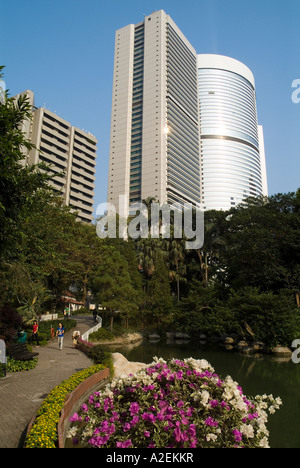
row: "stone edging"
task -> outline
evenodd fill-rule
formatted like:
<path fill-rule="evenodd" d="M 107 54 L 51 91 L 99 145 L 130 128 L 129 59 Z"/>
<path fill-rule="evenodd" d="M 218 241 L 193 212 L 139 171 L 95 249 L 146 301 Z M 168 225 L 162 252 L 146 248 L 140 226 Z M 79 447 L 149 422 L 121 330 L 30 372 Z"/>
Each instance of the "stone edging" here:
<path fill-rule="evenodd" d="M 58 448 L 64 448 L 65 444 L 66 437 L 66 433 L 70 425 L 69 420 L 70 415 L 79 410 L 80 407 L 84 402 L 90 394 L 97 390 L 102 388 L 108 384 L 110 371 L 106 368 L 90 376 L 86 380 L 81 383 L 67 396 L 65 401 L 64 406 L 61 411 L 61 415 L 59 420 L 57 429 L 58 435 Z M 27 429 L 27 435 L 30 432 L 34 424 L 36 417 L 37 412 L 30 422 Z"/>

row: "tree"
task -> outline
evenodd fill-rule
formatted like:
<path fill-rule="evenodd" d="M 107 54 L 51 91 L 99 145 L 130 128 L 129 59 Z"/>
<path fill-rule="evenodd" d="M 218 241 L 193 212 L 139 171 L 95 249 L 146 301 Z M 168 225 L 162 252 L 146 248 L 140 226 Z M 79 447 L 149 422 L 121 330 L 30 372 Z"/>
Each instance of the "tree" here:
<path fill-rule="evenodd" d="M 110 316 L 110 327 L 113 331 L 114 317 L 119 314 L 125 317 L 127 324 L 129 318 L 137 309 L 136 303 L 137 299 L 137 294 L 131 282 L 130 276 L 128 272 L 128 265 L 126 261 L 116 249 L 110 247 L 106 252 L 102 259 L 101 263 L 96 270 L 92 280 L 91 289 L 98 303 L 105 307 Z"/>
<path fill-rule="evenodd" d="M 300 317 L 293 296 L 290 291 L 281 291 L 278 295 L 271 292 L 262 292 L 257 288 L 246 287 L 238 291 L 232 291 L 225 308 L 234 313 L 236 322 L 239 327 L 239 332 L 247 339 L 264 342 L 270 350 L 279 344 L 290 347 L 294 339 L 299 338 L 300 326 Z M 222 311 L 225 305 L 222 305 Z"/>
<path fill-rule="evenodd" d="M 224 268 L 223 259 L 223 255 L 226 248 L 226 242 L 224 236 L 224 228 L 226 213 L 222 211 L 217 211 L 213 210 L 205 213 L 205 224 L 204 228 L 205 232 L 204 239 L 204 244 L 202 248 L 195 251 L 192 255 L 197 255 L 197 258 L 200 263 L 200 273 L 203 286 L 208 287 L 211 280 L 219 275 L 220 271 Z"/>
<path fill-rule="evenodd" d="M 70 258 L 74 265 L 74 269 L 73 282 L 76 283 L 77 295 L 81 302 L 85 304 L 87 300 L 87 296 L 91 279 L 93 272 L 101 262 L 106 248 L 104 242 L 96 234 L 96 226 L 77 222 L 73 225 L 72 236 L 73 241 L 72 250 L 70 253 Z"/>
<path fill-rule="evenodd" d="M 22 239 L 22 224 L 27 214 L 33 209 L 32 204 L 32 197 L 37 191 L 48 187 L 49 175 L 39 172 L 38 167 L 45 167 L 45 165 L 27 167 L 23 162 L 24 156 L 24 148 L 28 150 L 32 148 L 31 142 L 27 141 L 20 128 L 24 122 L 31 119 L 31 109 L 28 100 L 26 96 L 22 96 L 16 101 L 12 98 L 8 98 L 7 92 L 4 104 L 0 104 L 0 260 L 15 257 L 15 253 Z M 4 67 L 0 67 L 0 79 L 3 75 L 1 72 Z"/>
<path fill-rule="evenodd" d="M 152 277 L 151 281 L 149 283 L 149 291 L 148 302 L 150 306 L 151 314 L 156 318 L 158 326 L 159 326 L 162 320 L 166 320 L 169 316 L 171 312 L 173 307 L 172 300 L 170 292 L 170 288 L 168 270 L 164 261 L 163 254 L 159 249 L 156 253 L 155 264 L 155 270 Z"/>
<path fill-rule="evenodd" d="M 186 278 L 185 276 L 187 271 L 186 264 L 185 259 L 186 261 L 184 245 L 184 241 L 179 239 L 174 239 L 166 243 L 167 247 L 168 259 L 170 266 L 170 271 L 169 273 L 171 281 L 175 281 L 176 283 L 177 300 L 180 301 L 180 282 L 186 282 Z"/>
<path fill-rule="evenodd" d="M 228 275 L 227 280 L 229 285 L 235 289 L 240 289 L 246 285 L 259 288 L 263 291 L 272 291 L 277 292 L 284 289 L 299 291 L 300 277 L 300 219 L 297 213 L 296 195 L 292 193 L 284 195 L 279 194 L 268 199 L 249 199 L 246 205 L 233 210 L 227 224 L 227 232 L 225 236 L 227 247 L 224 257 Z"/>

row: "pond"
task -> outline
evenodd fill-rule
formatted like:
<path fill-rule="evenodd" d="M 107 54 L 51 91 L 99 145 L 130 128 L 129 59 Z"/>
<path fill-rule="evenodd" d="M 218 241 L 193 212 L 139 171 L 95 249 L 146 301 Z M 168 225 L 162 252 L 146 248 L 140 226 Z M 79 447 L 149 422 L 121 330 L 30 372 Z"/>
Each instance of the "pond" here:
<path fill-rule="evenodd" d="M 205 359 L 214 367 L 216 372 L 224 378 L 229 375 L 241 385 L 245 394 L 249 396 L 254 396 L 258 394 L 271 394 L 282 399 L 283 405 L 275 414 L 270 416 L 268 426 L 270 433 L 270 442 L 271 448 L 300 448 L 300 364 L 295 364 L 291 361 L 282 360 L 268 355 L 261 355 L 260 357 L 248 356 L 233 352 L 228 352 L 217 346 L 201 345 L 197 343 L 167 343 L 163 341 L 152 343 L 148 341 L 144 341 L 137 346 L 126 346 L 110 348 L 110 352 L 121 352 L 129 361 L 151 363 L 154 356 L 161 357 L 165 359 L 176 358 L 182 359 L 190 357 L 198 359 Z"/>

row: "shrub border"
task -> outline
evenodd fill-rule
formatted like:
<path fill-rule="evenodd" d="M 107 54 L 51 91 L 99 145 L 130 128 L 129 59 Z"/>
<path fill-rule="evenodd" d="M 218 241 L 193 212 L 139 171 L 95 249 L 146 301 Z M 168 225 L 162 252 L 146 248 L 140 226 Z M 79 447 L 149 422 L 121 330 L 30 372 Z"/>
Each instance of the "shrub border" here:
<path fill-rule="evenodd" d="M 67 396 L 64 406 L 61 411 L 61 416 L 59 420 L 57 429 L 58 437 L 58 448 L 64 448 L 66 439 L 66 433 L 69 428 L 70 424 L 69 418 L 75 411 L 79 409 L 82 404 L 91 393 L 93 393 L 93 388 L 97 386 L 97 390 L 105 386 L 108 382 L 109 377 L 110 373 L 108 367 L 91 376 L 84 381 L 72 392 Z M 101 387 L 98 386 L 101 381 Z"/>
<path fill-rule="evenodd" d="M 57 427 L 57 448 L 64 448 L 65 441 L 66 437 L 65 436 L 68 425 L 68 419 L 71 413 L 78 409 L 90 392 L 92 392 L 93 387 L 99 387 L 99 383 L 102 382 L 101 387 L 106 385 L 109 382 L 110 372 L 109 368 L 105 368 L 90 376 L 82 382 L 70 393 L 66 395 L 65 401 L 60 413 L 60 416 Z M 43 405 L 43 403 L 29 423 L 27 429 L 24 447 L 26 447 L 26 441 L 28 436 L 33 428 L 39 412 Z M 70 376 L 68 380 L 74 376 Z"/>

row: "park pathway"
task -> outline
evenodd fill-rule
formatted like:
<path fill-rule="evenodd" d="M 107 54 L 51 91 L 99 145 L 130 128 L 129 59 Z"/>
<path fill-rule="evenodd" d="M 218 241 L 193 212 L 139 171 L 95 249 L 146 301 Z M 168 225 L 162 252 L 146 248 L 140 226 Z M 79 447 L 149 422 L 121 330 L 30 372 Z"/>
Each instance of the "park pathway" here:
<path fill-rule="evenodd" d="M 4 378 L 0 378 L 0 448 L 21 448 L 24 441 L 27 425 L 45 398 L 53 388 L 76 372 L 93 365 L 92 361 L 83 353 L 73 347 L 72 340 L 72 331 L 65 334 L 63 350 L 59 351 L 56 337 L 50 341 L 47 346 L 38 348 L 38 365 L 33 370 L 16 373 L 10 373 Z M 77 321 L 76 330 L 80 331 L 81 335 L 93 326 L 93 318 L 90 316 L 71 317 Z"/>

